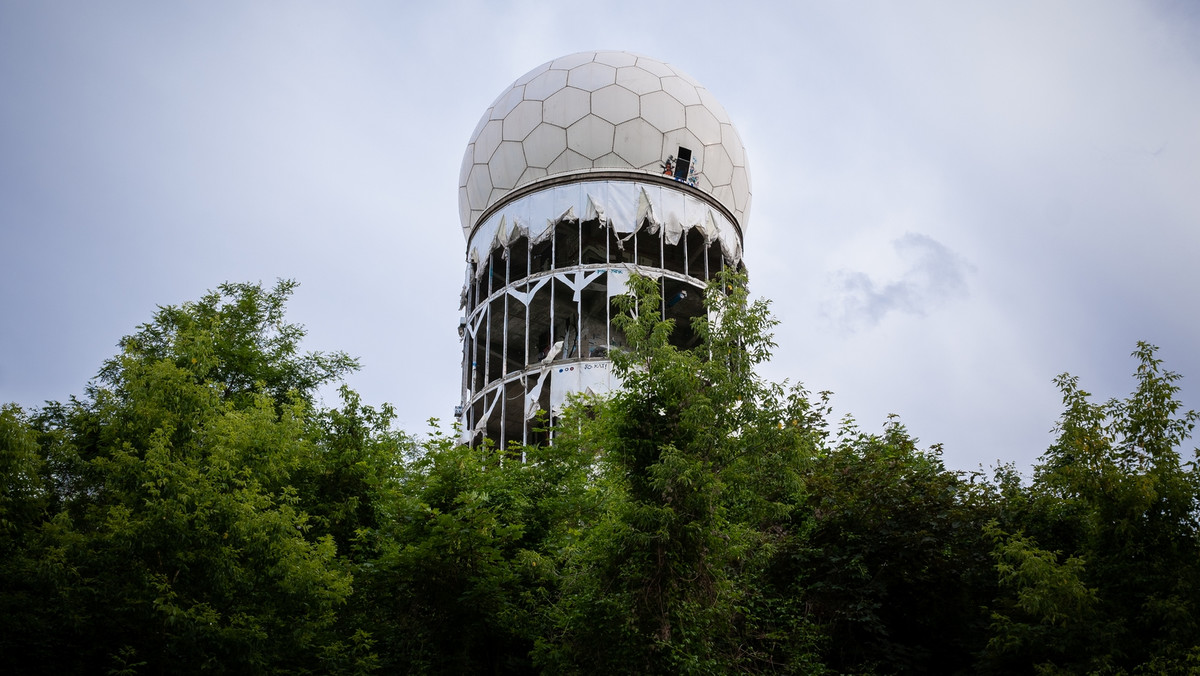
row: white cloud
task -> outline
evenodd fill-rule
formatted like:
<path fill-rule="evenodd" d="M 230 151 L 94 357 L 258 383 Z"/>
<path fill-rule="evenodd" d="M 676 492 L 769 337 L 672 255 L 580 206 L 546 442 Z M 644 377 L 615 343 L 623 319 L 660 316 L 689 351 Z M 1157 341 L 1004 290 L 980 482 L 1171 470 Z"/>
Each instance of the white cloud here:
<path fill-rule="evenodd" d="M 892 248 L 905 267 L 897 278 L 881 280 L 864 271 L 841 270 L 834 274 L 831 284 L 834 297 L 826 301 L 825 314 L 830 317 L 846 332 L 876 325 L 892 312 L 921 316 L 944 305 L 950 300 L 966 297 L 969 291 L 967 277 L 974 269 L 971 264 L 936 240 L 926 235 L 911 232 L 891 242 Z"/>

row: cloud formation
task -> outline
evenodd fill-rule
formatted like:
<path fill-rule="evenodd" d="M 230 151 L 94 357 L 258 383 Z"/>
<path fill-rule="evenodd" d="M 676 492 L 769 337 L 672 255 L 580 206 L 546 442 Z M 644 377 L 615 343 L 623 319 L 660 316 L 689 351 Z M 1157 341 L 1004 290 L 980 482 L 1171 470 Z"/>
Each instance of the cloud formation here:
<path fill-rule="evenodd" d="M 826 315 L 832 318 L 843 331 L 852 331 L 877 325 L 891 312 L 922 316 L 952 300 L 965 297 L 969 292 L 967 278 L 975 269 L 970 262 L 930 236 L 918 233 L 909 232 L 892 241 L 892 248 L 905 266 L 898 278 L 888 281 L 877 279 L 867 272 L 842 269 L 832 276 L 835 297 L 827 301 Z"/>

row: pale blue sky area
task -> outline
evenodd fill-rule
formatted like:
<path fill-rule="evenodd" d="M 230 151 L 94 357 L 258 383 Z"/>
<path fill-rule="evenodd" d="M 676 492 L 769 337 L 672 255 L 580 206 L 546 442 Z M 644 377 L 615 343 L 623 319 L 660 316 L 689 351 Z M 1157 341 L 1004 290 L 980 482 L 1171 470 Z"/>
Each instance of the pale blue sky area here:
<path fill-rule="evenodd" d="M 0 400 L 30 406 L 80 393 L 119 340 L 160 306 L 193 299 L 224 281 L 300 280 L 291 315 L 309 328 L 309 349 L 341 349 L 361 357 L 364 369 L 349 380 L 369 403 L 393 402 L 406 429 L 421 432 L 428 417 L 450 418 L 459 397 L 458 301 L 465 250 L 456 208 L 459 160 L 480 115 L 514 79 L 542 62 L 580 50 L 613 49 L 644 53 L 682 68 L 717 96 L 738 126 L 749 156 L 754 196 L 745 246 L 753 291 L 774 301 L 779 348 L 765 375 L 835 392 L 835 415 L 853 414 L 865 430 L 877 430 L 895 412 L 925 444 L 944 443 L 947 464 L 960 470 L 1007 461 L 1027 468 L 1047 446 L 1061 405 L 1051 377 L 1068 370 L 1101 398 L 1129 393 L 1136 340 L 1158 344 L 1169 368 L 1182 372 L 1185 402 L 1200 409 L 1200 14 L 1194 2 L 1068 2 L 534 3 L 449 2 L 439 3 L 0 3 Z"/>

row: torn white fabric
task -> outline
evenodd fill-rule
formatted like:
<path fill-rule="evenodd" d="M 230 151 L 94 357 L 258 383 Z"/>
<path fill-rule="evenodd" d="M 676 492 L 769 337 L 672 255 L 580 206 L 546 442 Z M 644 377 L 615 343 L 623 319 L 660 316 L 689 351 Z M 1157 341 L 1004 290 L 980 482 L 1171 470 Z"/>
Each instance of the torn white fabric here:
<path fill-rule="evenodd" d="M 623 268 L 610 268 L 608 271 L 607 284 L 607 294 L 609 298 L 614 296 L 628 293 L 628 283 L 630 274 L 628 270 Z"/>
<path fill-rule="evenodd" d="M 666 245 L 676 245 L 686 230 L 697 225 L 697 221 L 689 216 L 688 203 L 696 203 L 695 199 L 689 200 L 686 194 L 672 190 L 660 190 L 658 197 L 661 207 L 657 212 L 664 221 L 664 234 Z"/>
<path fill-rule="evenodd" d="M 635 183 L 613 182 L 606 182 L 602 185 L 598 185 L 594 190 L 604 202 L 611 226 L 618 233 L 630 235 L 636 232 L 640 225 L 640 221 L 637 217 L 637 202 L 641 185 Z M 589 188 L 589 193 L 594 189 Z"/>
<path fill-rule="evenodd" d="M 524 196 L 505 205 L 477 227 L 471 238 L 467 253 L 467 262 L 476 264 L 476 276 L 482 276 L 487 266 L 481 264 L 494 249 L 508 247 L 525 235 L 533 243 L 545 241 L 553 232 L 553 227 L 561 222 L 598 220 L 614 230 L 619 247 L 643 226 L 653 234 L 663 227 L 667 244 L 675 245 L 689 229 L 699 228 L 708 244 L 720 238 L 723 255 L 733 266 L 739 262 L 742 254 L 740 238 L 733 223 L 703 200 L 669 186 L 630 180 L 585 181 L 550 187 Z"/>
<path fill-rule="evenodd" d="M 664 230 L 664 240 L 667 245 L 677 245 L 679 242 L 685 230 L 685 225 L 679 218 L 677 213 L 673 212 L 668 212 L 663 226 Z"/>
<path fill-rule="evenodd" d="M 740 260 L 742 252 L 740 239 L 735 232 L 728 230 L 721 230 L 719 236 L 722 252 L 727 264 L 734 268 Z"/>
<path fill-rule="evenodd" d="M 470 266 L 468 266 L 464 275 L 464 282 L 460 294 L 460 304 L 459 309 L 461 310 L 466 308 L 468 297 L 470 287 L 473 281 L 470 272 Z"/>
<path fill-rule="evenodd" d="M 553 361 L 561 351 L 563 346 L 563 341 L 557 341 L 551 348 L 546 356 L 541 362 L 541 367 L 536 384 L 527 391 L 525 403 L 525 420 L 532 420 L 541 409 L 540 404 L 541 392 L 549 373 Z"/>
<path fill-rule="evenodd" d="M 546 373 L 548 369 L 543 369 L 537 376 L 536 382 L 527 392 L 525 404 L 524 420 L 532 420 L 537 414 L 541 410 L 540 403 L 541 392 L 546 378 Z"/>
<path fill-rule="evenodd" d="M 602 204 L 597 203 L 594 196 L 589 194 L 587 197 L 587 202 L 584 220 L 588 221 L 595 220 L 599 221 L 602 225 L 609 225 L 610 221 L 607 217 L 605 210 Z"/>
<path fill-rule="evenodd" d="M 492 250 L 499 248 L 507 249 L 509 241 L 508 233 L 509 227 L 508 220 L 506 215 L 502 215 L 500 222 L 497 227 L 493 243 L 491 247 Z"/>
<path fill-rule="evenodd" d="M 621 387 L 621 382 L 614 372 L 610 361 L 585 361 L 557 364 L 550 373 L 551 381 L 551 392 L 550 397 L 551 413 L 556 416 L 561 414 L 569 395 L 575 394 L 603 395 Z"/>
<path fill-rule="evenodd" d="M 649 223 L 651 233 L 656 233 L 658 229 L 658 221 L 655 214 L 654 206 L 644 186 L 638 192 L 635 229 L 641 226 L 642 223 Z"/>
<path fill-rule="evenodd" d="M 496 405 L 502 397 L 502 392 L 497 392 L 494 397 L 490 406 L 486 408 L 480 418 L 471 430 L 465 430 L 460 437 L 460 443 L 465 444 L 470 443 L 473 437 L 483 431 Z"/>
<path fill-rule="evenodd" d="M 702 233 L 704 237 L 704 243 L 707 245 L 711 244 L 719 234 L 719 229 L 715 221 L 714 215 L 711 209 L 705 212 L 705 217 L 700 227 Z"/>

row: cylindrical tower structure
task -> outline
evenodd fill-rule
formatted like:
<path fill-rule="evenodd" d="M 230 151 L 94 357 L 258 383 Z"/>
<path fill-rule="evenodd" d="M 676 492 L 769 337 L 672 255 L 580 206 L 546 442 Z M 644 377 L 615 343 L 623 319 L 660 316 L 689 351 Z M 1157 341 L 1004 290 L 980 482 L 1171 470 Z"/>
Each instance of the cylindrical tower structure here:
<path fill-rule="evenodd" d="M 460 216 L 467 243 L 467 273 L 461 300 L 465 313 L 460 328 L 464 345 L 461 420 L 467 442 L 535 443 L 547 440 L 536 424 L 539 410 L 557 416 L 570 393 L 603 393 L 618 386 L 607 353 L 622 346 L 624 337 L 612 326 L 613 296 L 625 292 L 628 275 L 637 272 L 660 281 L 663 316 L 677 319 L 671 342 L 683 348 L 696 343 L 690 319 L 701 314 L 704 283 L 724 267 L 739 268 L 751 194 L 749 172 L 742 141 L 723 108 L 705 88 L 671 65 L 638 54 L 599 51 L 568 55 L 538 67 L 512 83 L 483 115 L 467 147 L 460 175 Z"/>

